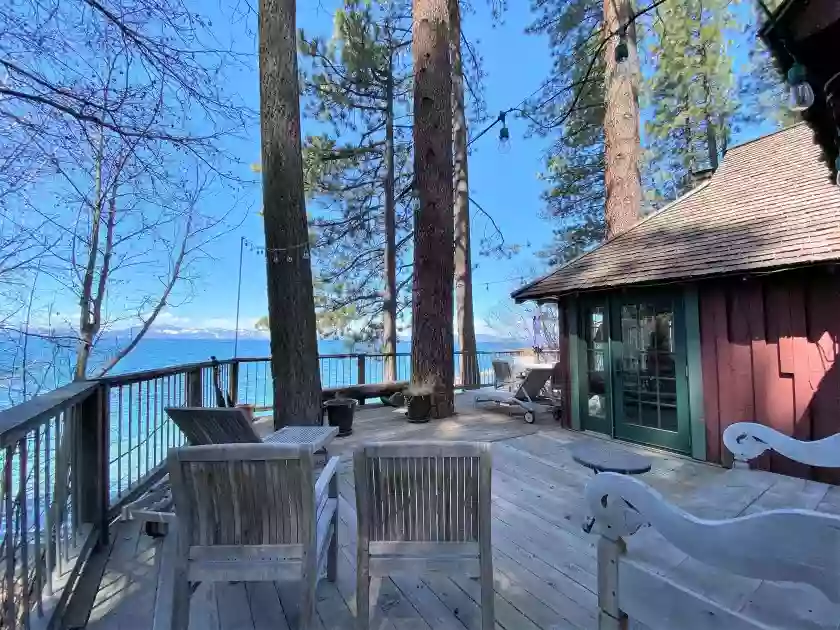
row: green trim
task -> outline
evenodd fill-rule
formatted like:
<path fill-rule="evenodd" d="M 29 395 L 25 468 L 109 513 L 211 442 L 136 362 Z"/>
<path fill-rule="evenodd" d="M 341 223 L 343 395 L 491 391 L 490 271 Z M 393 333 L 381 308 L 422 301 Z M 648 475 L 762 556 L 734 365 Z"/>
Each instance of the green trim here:
<path fill-rule="evenodd" d="M 699 301 L 697 286 L 691 285 L 686 287 L 684 295 L 687 362 L 689 397 L 690 431 L 691 439 L 691 454 L 693 458 L 705 461 L 707 457 L 706 444 L 706 435 L 703 398 L 703 382 L 701 352 Z"/>
<path fill-rule="evenodd" d="M 611 330 L 612 376 L 615 381 L 613 389 L 614 433 L 616 438 L 672 449 L 686 454 L 690 453 L 690 417 L 688 403 L 684 312 L 682 294 L 670 291 L 637 291 L 615 296 L 611 301 L 611 314 L 614 322 Z M 621 364 L 624 352 L 624 345 L 621 336 L 620 310 L 623 304 L 649 303 L 670 308 L 673 314 L 675 375 L 676 395 L 677 430 L 673 431 L 638 425 L 627 421 L 624 414 L 622 377 L 617 369 Z"/>
<path fill-rule="evenodd" d="M 575 430 L 581 430 L 581 407 L 580 384 L 580 364 L 578 312 L 579 306 L 577 300 L 571 299 L 566 302 L 567 323 L 569 336 L 569 359 L 571 391 L 570 402 L 571 410 L 571 428 Z"/>
<path fill-rule="evenodd" d="M 583 430 L 593 431 L 613 437 L 612 380 L 612 341 L 610 331 L 611 320 L 609 296 L 605 294 L 595 294 L 579 298 L 578 319 L 578 332 L 579 336 L 578 353 L 580 380 L 580 408 L 581 426 Z M 586 340 L 588 327 L 590 323 L 586 316 L 587 310 L 601 307 L 603 311 L 602 333 L 604 338 L 604 393 L 606 405 L 604 411 L 604 419 L 589 415 L 590 382 L 589 377 L 589 363 L 588 348 Z"/>

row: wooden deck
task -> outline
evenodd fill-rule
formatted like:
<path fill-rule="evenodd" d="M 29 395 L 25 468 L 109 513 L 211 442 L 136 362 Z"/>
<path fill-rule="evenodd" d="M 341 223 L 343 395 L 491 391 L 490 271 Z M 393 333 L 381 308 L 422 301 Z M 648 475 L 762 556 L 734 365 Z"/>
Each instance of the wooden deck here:
<path fill-rule="evenodd" d="M 572 461 L 569 448 L 575 441 L 598 438 L 561 429 L 548 414 L 538 416 L 536 425 L 526 425 L 520 416 L 510 416 L 503 410 L 473 410 L 469 393 L 459 398 L 457 417 L 424 425 L 410 424 L 393 409 L 381 407 L 359 408 L 351 437 L 335 441 L 330 453 L 343 455 L 340 479 L 340 557 L 337 583 L 322 581 L 318 588 L 317 626 L 325 630 L 349 630 L 354 628 L 355 594 L 355 522 L 353 476 L 348 455 L 360 442 L 417 439 L 493 441 L 493 535 L 497 628 L 508 630 L 596 629 L 596 587 L 595 538 L 580 530 L 586 514 L 582 491 L 591 473 Z M 480 622 L 478 581 L 469 578 L 431 574 L 400 576 L 372 581 L 371 628 L 386 630 L 448 630 L 479 629 Z M 156 584 L 155 541 L 142 534 L 136 523 L 122 523 L 112 530 L 112 546 L 87 627 L 93 630 L 150 630 Z M 234 583 L 200 586 L 193 595 L 190 627 L 199 630 L 272 630 L 296 628 L 297 585 L 290 583 Z M 685 503 L 695 489 L 723 474 L 723 469 L 659 452 L 640 449 L 654 460 L 653 470 L 642 478 L 678 504 Z"/>

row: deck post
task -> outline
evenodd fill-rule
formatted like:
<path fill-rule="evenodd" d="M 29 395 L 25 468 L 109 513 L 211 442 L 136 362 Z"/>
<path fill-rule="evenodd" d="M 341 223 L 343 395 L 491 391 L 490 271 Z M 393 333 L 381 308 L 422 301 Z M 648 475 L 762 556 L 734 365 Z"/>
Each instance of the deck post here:
<path fill-rule="evenodd" d="M 110 389 L 109 384 L 102 384 L 80 404 L 79 434 L 77 443 L 79 447 L 79 457 L 71 459 L 80 464 L 74 472 L 74 476 L 78 484 L 79 511 L 82 522 L 89 523 L 99 530 L 97 545 L 101 547 L 108 544 L 108 510 L 110 486 L 109 481 L 109 447 L 110 411 L 109 407 Z"/>
<path fill-rule="evenodd" d="M 202 374 L 200 368 L 192 368 L 186 372 L 186 392 L 187 406 L 192 407 L 199 407 L 203 406 L 202 387 Z"/>
<path fill-rule="evenodd" d="M 623 614 L 619 607 L 619 557 L 624 554 L 626 547 L 622 537 L 612 540 L 602 536 L 598 539 L 597 550 L 598 605 L 599 609 L 598 626 L 599 630 L 627 630 L 627 616 Z"/>
<path fill-rule="evenodd" d="M 239 404 L 238 395 L 239 367 L 239 363 L 238 359 L 233 359 L 229 366 L 229 372 L 228 395 L 233 404 L 235 405 Z"/>
<path fill-rule="evenodd" d="M 357 364 L 357 385 L 364 385 L 366 382 L 366 366 L 365 364 L 366 354 L 356 354 Z M 365 405 L 365 399 L 362 395 L 359 400 L 360 405 Z"/>

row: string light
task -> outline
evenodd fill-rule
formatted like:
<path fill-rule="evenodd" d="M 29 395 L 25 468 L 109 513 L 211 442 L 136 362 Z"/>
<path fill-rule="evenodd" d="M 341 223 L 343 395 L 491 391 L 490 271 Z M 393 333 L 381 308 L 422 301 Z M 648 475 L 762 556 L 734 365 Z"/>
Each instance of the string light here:
<path fill-rule="evenodd" d="M 283 258 L 288 263 L 294 262 L 293 252 L 301 251 L 300 257 L 304 260 L 309 260 L 311 257 L 309 242 L 296 244 L 285 247 L 269 248 L 256 244 L 248 240 L 243 238 L 243 243 L 250 251 L 259 255 L 264 255 L 269 260 L 274 263 L 279 263 Z"/>
<path fill-rule="evenodd" d="M 626 38 L 626 29 L 623 26 L 619 34 L 619 39 L 614 52 L 615 60 L 617 63 L 621 63 L 627 60 L 629 56 L 629 50 Z"/>
<path fill-rule="evenodd" d="M 815 96 L 813 89 L 807 81 L 807 73 L 804 67 L 800 63 L 795 63 L 788 72 L 787 77 L 790 88 L 789 101 L 789 106 L 791 110 L 798 112 L 804 111 L 808 109 L 814 104 Z"/>
<path fill-rule="evenodd" d="M 510 133 L 508 128 L 506 125 L 506 111 L 501 111 L 498 118 L 502 125 L 499 132 L 499 139 L 498 148 L 501 153 L 509 153 L 511 148 L 510 137 Z"/>

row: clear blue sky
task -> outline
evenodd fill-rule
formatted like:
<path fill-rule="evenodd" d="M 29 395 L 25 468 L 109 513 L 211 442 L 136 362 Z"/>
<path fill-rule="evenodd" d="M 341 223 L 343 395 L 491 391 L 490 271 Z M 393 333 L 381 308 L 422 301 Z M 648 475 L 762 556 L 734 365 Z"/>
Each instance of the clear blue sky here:
<path fill-rule="evenodd" d="M 527 138 L 525 121 L 509 119 L 512 150 L 506 154 L 498 152 L 496 130 L 492 131 L 476 142 L 469 161 L 471 195 L 492 215 L 509 243 L 532 244 L 512 259 L 474 258 L 478 266 L 474 275 L 475 308 L 478 332 L 487 332 L 486 322 L 498 305 L 509 303 L 509 292 L 519 284 L 518 276 L 528 280 L 533 273 L 546 271 L 534 253 L 550 240 L 552 225 L 540 218 L 542 185 L 538 179 L 547 140 L 536 137 Z M 495 112 L 516 105 L 540 85 L 550 69 L 550 57 L 546 38 L 523 34 L 532 17 L 522 3 L 512 3 L 502 24 L 494 24 L 485 2 L 478 1 L 476 14 L 465 16 L 465 32 L 472 42 L 477 42 L 484 59 L 488 112 Z M 233 327 L 240 237 L 262 244 L 262 219 L 258 214 L 261 192 L 255 185 L 250 197 L 250 209 L 241 227 L 211 245 L 208 250 L 214 258 L 202 263 L 194 297 L 190 302 L 163 316 L 161 322 L 191 327 Z M 265 262 L 259 255 L 246 250 L 243 263 L 241 327 L 246 328 L 267 311 L 265 288 Z M 332 32 L 333 10 L 342 0 L 298 0 L 298 26 L 310 34 L 328 35 Z M 254 108 L 258 108 L 258 85 L 256 43 L 243 22 L 229 25 L 230 36 L 248 38 L 255 52 L 250 70 L 237 74 L 231 89 L 239 91 Z M 255 124 L 246 141 L 229 146 L 246 164 L 259 161 L 259 127 Z M 474 241 L 478 241 L 487 224 L 480 216 L 473 221 Z M 742 130 L 736 139 L 740 141 L 757 135 L 762 130 Z M 207 201 L 223 205 L 230 202 L 222 196 Z M 250 30 L 255 28 L 255 17 L 251 16 Z M 240 204 L 244 214 L 248 204 Z"/>

